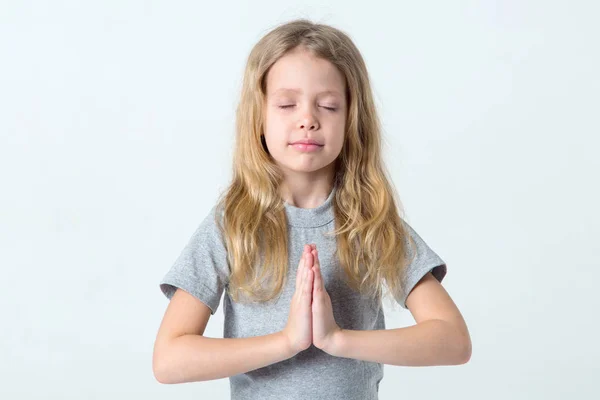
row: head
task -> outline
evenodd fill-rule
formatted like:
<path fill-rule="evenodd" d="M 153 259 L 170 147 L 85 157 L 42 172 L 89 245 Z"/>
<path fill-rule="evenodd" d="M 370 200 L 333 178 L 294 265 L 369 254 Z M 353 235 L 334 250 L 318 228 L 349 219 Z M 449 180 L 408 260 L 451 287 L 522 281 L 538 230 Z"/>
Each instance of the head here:
<path fill-rule="evenodd" d="M 241 99 L 237 111 L 237 130 L 234 174 L 244 174 L 245 183 L 260 187 L 271 186 L 273 193 L 288 173 L 313 173 L 325 170 L 338 182 L 348 173 L 351 180 L 354 173 L 359 174 L 367 159 L 361 154 L 370 153 L 375 160 L 379 154 L 379 127 L 365 63 L 358 49 L 346 34 L 333 27 L 304 20 L 297 20 L 277 26 L 260 39 L 249 55 L 244 76 Z M 322 145 L 314 151 L 308 151 L 291 143 L 312 139 Z"/>
<path fill-rule="evenodd" d="M 320 57 L 303 45 L 299 45 L 286 53 L 271 66 L 265 77 L 265 91 L 263 108 L 264 132 L 263 146 L 284 175 L 299 174 L 309 174 L 322 171 L 333 179 L 335 168 L 335 161 L 341 152 L 344 141 L 347 109 L 346 79 L 340 70 L 332 62 Z M 313 142 L 317 145 L 305 145 L 304 142 Z"/>

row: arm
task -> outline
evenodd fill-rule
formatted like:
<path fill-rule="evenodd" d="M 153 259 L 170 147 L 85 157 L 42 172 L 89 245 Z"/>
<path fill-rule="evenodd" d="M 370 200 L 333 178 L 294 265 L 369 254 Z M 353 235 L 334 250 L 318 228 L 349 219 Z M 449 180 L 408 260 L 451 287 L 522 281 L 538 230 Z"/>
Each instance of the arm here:
<path fill-rule="evenodd" d="M 416 325 L 402 328 L 382 330 L 341 330 L 337 332 L 327 352 L 336 356 L 401 366 L 423 366 L 464 364 L 469 361 L 471 354 L 471 342 L 467 327 L 459 311 L 444 288 L 429 272 L 413 289 L 406 300 L 406 304 L 416 321 Z"/>
<path fill-rule="evenodd" d="M 210 314 L 210 308 L 187 292 L 178 289 L 173 296 L 164 317 L 154 346 L 153 367 L 155 378 L 161 383 L 169 384 L 220 379 L 263 367 L 289 358 L 294 355 L 284 335 L 280 332 L 262 336 L 243 338 L 211 338 L 203 336 Z"/>

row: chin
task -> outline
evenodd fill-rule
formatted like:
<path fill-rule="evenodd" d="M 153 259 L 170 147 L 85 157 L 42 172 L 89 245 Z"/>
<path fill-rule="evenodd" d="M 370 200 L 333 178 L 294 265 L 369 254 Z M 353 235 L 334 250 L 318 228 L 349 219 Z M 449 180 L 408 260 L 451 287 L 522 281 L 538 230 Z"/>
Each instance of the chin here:
<path fill-rule="evenodd" d="M 294 165 L 290 165 L 288 164 L 283 166 L 288 170 L 296 172 L 309 173 L 318 171 L 328 166 L 330 164 L 320 162 L 318 163 L 299 163 Z"/>

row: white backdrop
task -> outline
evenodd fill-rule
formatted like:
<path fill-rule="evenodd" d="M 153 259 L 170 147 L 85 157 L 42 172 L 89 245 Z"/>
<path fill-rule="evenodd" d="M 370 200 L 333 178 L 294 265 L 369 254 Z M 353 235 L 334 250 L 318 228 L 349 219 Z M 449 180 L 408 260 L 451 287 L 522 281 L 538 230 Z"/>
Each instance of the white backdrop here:
<path fill-rule="evenodd" d="M 599 191 L 600 31 L 596 23 L 600 8 L 595 2 L 519 1 L 399 1 L 243 1 L 231 2 L 163 1 L 0 1 L 0 264 L 2 272 L 0 350 L 0 399 L 165 399 L 229 398 L 229 379 L 165 386 L 154 380 L 151 363 L 153 342 L 167 302 L 157 285 L 230 179 L 235 109 L 245 60 L 253 44 L 276 24 L 299 16 L 337 26 L 351 36 L 366 59 L 384 128 L 386 161 L 412 226 L 449 265 L 444 285 L 465 316 L 474 342 L 471 362 L 462 366 L 409 368 L 386 365 L 380 399 L 531 399 L 600 398 L 595 379 L 599 357 L 598 296 L 593 292 L 599 279 Z M 409 311 L 386 308 L 388 329 L 413 324 Z M 206 336 L 222 337 L 223 308 L 209 321 Z"/>

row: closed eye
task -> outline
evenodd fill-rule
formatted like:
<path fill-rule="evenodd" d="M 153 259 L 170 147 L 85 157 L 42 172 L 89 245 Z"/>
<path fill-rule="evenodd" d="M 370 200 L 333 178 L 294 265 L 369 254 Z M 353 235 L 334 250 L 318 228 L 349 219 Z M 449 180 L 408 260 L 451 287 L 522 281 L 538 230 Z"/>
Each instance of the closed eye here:
<path fill-rule="evenodd" d="M 279 108 L 283 109 L 287 109 L 296 106 L 294 105 L 280 105 Z M 321 106 L 324 108 L 332 112 L 337 110 L 337 108 L 331 107 Z"/>

